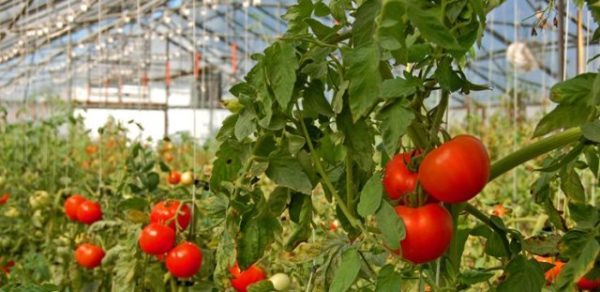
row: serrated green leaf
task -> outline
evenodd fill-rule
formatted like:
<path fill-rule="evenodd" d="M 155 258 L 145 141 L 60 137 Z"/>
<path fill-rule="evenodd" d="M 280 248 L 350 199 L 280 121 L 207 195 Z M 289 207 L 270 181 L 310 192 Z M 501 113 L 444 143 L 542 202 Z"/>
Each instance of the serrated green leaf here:
<path fill-rule="evenodd" d="M 255 124 L 256 115 L 253 110 L 250 110 L 249 108 L 245 108 L 241 112 L 235 124 L 234 131 L 234 135 L 239 142 L 251 134 L 256 131 L 256 122 Z"/>
<path fill-rule="evenodd" d="M 360 199 L 359 203 L 357 207 L 358 213 L 364 218 L 375 213 L 378 209 L 381 203 L 383 197 L 382 195 L 383 191 L 381 174 L 375 173 L 366 183 L 363 188 L 361 192 Z"/>
<path fill-rule="evenodd" d="M 584 124 L 594 117 L 596 110 L 584 104 L 560 104 L 540 120 L 534 132 L 534 137 L 538 137 L 559 129 L 566 129 L 582 125 Z"/>
<path fill-rule="evenodd" d="M 275 234 L 279 234 L 281 232 L 282 228 L 277 217 L 273 216 L 268 210 L 260 211 L 260 213 L 256 216 L 252 217 L 243 224 L 240 233 L 238 241 L 238 255 L 237 257 L 240 268 L 245 269 L 260 259 L 263 255 L 265 250 L 275 240 Z"/>
<path fill-rule="evenodd" d="M 393 265 L 388 264 L 382 267 L 377 276 L 377 280 L 376 285 L 375 292 L 400 291 L 401 291 L 402 277 L 400 273 L 396 272 Z"/>
<path fill-rule="evenodd" d="M 349 248 L 343 252 L 341 258 L 340 263 L 335 273 L 334 278 L 328 291 L 333 292 L 343 292 L 348 291 L 354 282 L 360 270 L 362 263 L 358 251 L 354 248 Z"/>
<path fill-rule="evenodd" d="M 437 6 L 433 8 L 427 9 L 421 8 L 422 3 L 412 0 L 407 2 L 407 12 L 406 14 L 410 20 L 419 30 L 424 38 L 444 48 L 451 49 L 463 49 L 447 27 L 442 22 L 442 17 L 441 6 Z"/>
<path fill-rule="evenodd" d="M 269 82 L 269 85 L 278 103 L 283 109 L 287 109 L 288 106 L 292 98 L 292 94 L 296 80 L 296 71 L 299 65 L 296 56 L 294 47 L 287 43 L 282 41 L 278 41 L 265 50 L 265 58 L 264 60 L 266 76 Z"/>
<path fill-rule="evenodd" d="M 597 239 L 592 236 L 585 236 L 585 242 L 578 251 L 578 255 L 570 260 L 563 268 L 558 276 L 556 287 L 561 291 L 571 291 L 574 287 L 574 283 L 591 270 L 597 257 L 600 253 L 600 243 L 598 243 Z"/>
<path fill-rule="evenodd" d="M 313 187 L 308 176 L 304 171 L 298 160 L 290 156 L 279 155 L 277 154 L 271 156 L 269 162 L 269 166 L 266 172 L 267 176 L 274 181 L 278 185 L 287 187 L 293 190 L 307 194 L 311 193 Z"/>
<path fill-rule="evenodd" d="M 381 204 L 376 214 L 376 218 L 377 224 L 382 233 L 385 244 L 391 249 L 395 250 L 400 248 L 400 242 L 404 239 L 405 235 L 405 230 L 404 225 L 392 206 L 388 202 L 384 200 Z"/>
<path fill-rule="evenodd" d="M 544 272 L 535 260 L 527 260 L 523 255 L 518 255 L 510 261 L 506 268 L 505 272 L 508 277 L 498 286 L 497 291 L 502 292 L 525 291 L 541 291 L 545 283 Z"/>
<path fill-rule="evenodd" d="M 600 143 L 600 120 L 596 120 L 592 122 L 585 124 L 581 127 L 583 136 L 587 139 L 594 142 L 599 143 Z"/>
<path fill-rule="evenodd" d="M 423 80 L 416 78 L 411 78 L 407 79 L 399 78 L 389 79 L 383 81 L 381 85 L 381 97 L 386 99 L 390 98 L 405 97 L 415 94 L 418 88 L 422 87 Z"/>
<path fill-rule="evenodd" d="M 579 176 L 576 171 L 572 168 L 563 168 L 560 173 L 560 188 L 565 194 L 572 202 L 581 203 L 585 203 L 585 191 L 582 183 Z"/>
<path fill-rule="evenodd" d="M 378 101 L 381 78 L 379 70 L 379 51 L 376 43 L 370 43 L 360 47 L 343 51 L 344 61 L 348 66 L 346 73 L 345 79 L 349 81 L 349 87 L 348 89 L 350 110 L 352 114 L 352 120 L 356 121 L 367 114 Z"/>
<path fill-rule="evenodd" d="M 414 113 L 410 110 L 408 108 L 407 102 L 400 101 L 388 106 L 380 111 L 377 117 L 377 119 L 381 121 L 381 133 L 386 154 L 391 157 L 395 153 L 396 153 L 400 145 L 400 141 L 403 135 L 406 134 L 408 128 L 411 124 L 415 117 Z"/>

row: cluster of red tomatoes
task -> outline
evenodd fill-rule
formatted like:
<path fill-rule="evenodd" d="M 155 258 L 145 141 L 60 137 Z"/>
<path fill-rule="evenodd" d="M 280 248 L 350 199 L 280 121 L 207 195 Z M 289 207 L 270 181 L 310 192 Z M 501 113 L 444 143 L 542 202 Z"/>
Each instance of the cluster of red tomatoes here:
<path fill-rule="evenodd" d="M 554 265 L 554 266 L 545 272 L 545 277 L 547 284 L 551 284 L 556 280 L 562 269 L 565 263 L 559 260 L 557 260 L 547 257 L 536 256 L 535 258 L 538 262 L 542 262 L 547 263 Z M 586 290 L 594 290 L 600 288 L 600 279 L 593 279 L 593 280 L 583 277 L 577 281 L 577 285 L 579 289 Z"/>
<path fill-rule="evenodd" d="M 67 199 L 64 204 L 64 210 L 66 215 L 71 221 L 75 221 L 89 225 L 102 219 L 102 210 L 100 204 L 94 200 L 89 200 L 78 194 L 74 194 Z M 85 268 L 92 269 L 99 266 L 105 254 L 104 250 L 100 247 L 89 243 L 83 243 L 77 247 L 75 254 L 75 258 L 78 263 Z"/>
<path fill-rule="evenodd" d="M 405 226 L 405 238 L 401 243 L 401 254 L 403 258 L 414 263 L 424 263 L 436 259 L 446 252 L 450 244 L 453 234 L 453 224 L 451 215 L 439 202 L 454 204 L 467 201 L 475 196 L 485 187 L 490 175 L 490 161 L 486 148 L 479 139 L 468 135 L 459 135 L 426 154 L 417 168 L 415 158 L 423 156 L 420 150 L 398 154 L 386 164 L 383 182 L 386 193 L 391 200 L 399 201 L 399 205 L 395 209 L 398 216 L 402 218 Z M 418 184 L 427 196 L 425 200 L 417 188 Z"/>
<path fill-rule="evenodd" d="M 190 207 L 175 200 L 166 201 L 160 202 L 153 207 L 150 214 L 150 224 L 143 228 L 139 236 L 139 245 L 142 251 L 148 254 L 153 255 L 159 260 L 164 261 L 168 270 L 174 277 L 183 278 L 188 278 L 193 276 L 200 270 L 202 262 L 202 251 L 197 245 L 191 242 L 185 241 L 175 246 L 176 242 L 176 233 L 186 229 L 190 223 L 191 219 Z"/>

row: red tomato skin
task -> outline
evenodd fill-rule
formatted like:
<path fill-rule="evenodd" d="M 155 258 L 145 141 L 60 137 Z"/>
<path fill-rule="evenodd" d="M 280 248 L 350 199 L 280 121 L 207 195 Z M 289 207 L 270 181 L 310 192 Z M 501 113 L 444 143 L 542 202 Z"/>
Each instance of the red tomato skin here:
<path fill-rule="evenodd" d="M 172 171 L 169 173 L 168 180 L 169 184 L 176 185 L 181 181 L 181 173 L 177 171 Z"/>
<path fill-rule="evenodd" d="M 584 277 L 582 277 L 577 283 L 578 288 L 584 290 L 594 290 L 600 288 L 600 279 L 588 279 Z"/>
<path fill-rule="evenodd" d="M 10 194 L 6 193 L 5 193 L 1 196 L 0 197 L 0 205 L 2 205 L 6 204 L 10 197 Z"/>
<path fill-rule="evenodd" d="M 176 231 L 176 223 L 174 219 L 176 215 L 178 209 L 180 205 L 180 201 L 173 201 L 166 201 L 160 202 L 153 207 L 150 214 L 150 223 L 156 223 L 167 224 L 171 228 Z M 191 220 L 191 213 L 190 209 L 187 204 L 184 204 L 179 211 L 177 218 L 177 222 L 181 230 L 185 230 L 189 224 Z"/>
<path fill-rule="evenodd" d="M 99 203 L 91 200 L 86 200 L 80 204 L 77 210 L 77 220 L 82 223 L 89 225 L 93 223 L 102 219 L 102 211 L 101 207 Z"/>
<path fill-rule="evenodd" d="M 155 255 L 159 255 L 164 254 L 171 250 L 175 243 L 176 237 L 175 231 L 169 227 L 165 225 L 157 223 L 151 223 L 144 228 L 140 234 L 138 242 L 142 251 L 148 254 Z"/>
<path fill-rule="evenodd" d="M 78 194 L 74 194 L 67 199 L 64 204 L 64 210 L 67 217 L 72 221 L 76 221 L 78 220 L 77 216 L 77 212 L 79 207 L 86 199 L 80 195 Z"/>
<path fill-rule="evenodd" d="M 485 147 L 479 139 L 469 135 L 459 135 L 427 154 L 421 163 L 419 169 L 418 179 L 424 190 L 439 201 L 450 203 L 457 203 L 467 201 L 475 196 L 485 187 L 490 175 L 490 161 L 489 156 Z"/>
<path fill-rule="evenodd" d="M 263 270 L 257 266 L 253 265 L 248 268 L 247 270 L 243 271 L 239 268 L 237 261 L 234 266 L 230 268 L 230 272 L 234 278 L 231 280 L 231 284 L 234 289 L 238 292 L 247 292 L 248 286 L 260 281 L 261 281 L 267 278 Z"/>
<path fill-rule="evenodd" d="M 193 276 L 200 270 L 203 256 L 199 247 L 190 242 L 183 242 L 171 250 L 166 257 L 166 267 L 172 275 L 178 278 L 188 278 Z"/>
<path fill-rule="evenodd" d="M 418 264 L 428 262 L 436 259 L 445 253 L 449 246 L 453 235 L 453 226 L 452 217 L 446 209 L 437 204 L 428 204 L 421 207 L 413 208 L 400 205 L 395 208 L 397 214 L 404 222 L 406 233 L 406 237 L 401 242 L 402 257 L 411 262 Z"/>
<path fill-rule="evenodd" d="M 75 258 L 78 264 L 88 269 L 92 269 L 100 266 L 102 260 L 105 255 L 104 250 L 100 247 L 88 243 L 84 243 L 77 248 L 75 252 Z"/>
<path fill-rule="evenodd" d="M 5 274 L 10 274 L 10 272 L 11 268 L 15 265 L 15 261 L 11 260 L 9 260 L 4 266 L 0 268 Z"/>
<path fill-rule="evenodd" d="M 418 173 L 410 171 L 407 166 L 410 162 L 417 152 L 413 151 L 414 152 L 401 153 L 394 156 L 386 165 L 384 172 L 383 184 L 388 197 L 393 200 L 396 200 L 405 194 L 414 191 L 417 183 Z"/>

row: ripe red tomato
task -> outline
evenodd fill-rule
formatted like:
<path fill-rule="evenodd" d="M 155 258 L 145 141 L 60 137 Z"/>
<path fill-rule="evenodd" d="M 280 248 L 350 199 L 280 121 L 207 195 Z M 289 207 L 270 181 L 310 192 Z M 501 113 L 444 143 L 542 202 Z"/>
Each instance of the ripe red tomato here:
<path fill-rule="evenodd" d="M 479 193 L 485 186 L 489 178 L 490 172 L 490 160 L 485 147 L 480 140 L 472 136 L 466 135 L 459 135 L 427 154 L 420 165 L 418 177 L 420 183 L 425 191 L 432 196 L 442 202 L 455 203 L 467 201 Z"/>
<path fill-rule="evenodd" d="M 260 281 L 266 279 L 266 275 L 262 269 L 254 265 L 250 266 L 247 270 L 243 271 L 242 272 L 236 261 L 234 266 L 230 268 L 230 273 L 232 274 L 233 278 L 231 282 L 232 287 L 236 289 L 237 292 L 247 292 L 247 289 L 250 285 Z"/>
<path fill-rule="evenodd" d="M 2 205 L 6 204 L 6 203 L 9 199 L 10 198 L 10 194 L 6 193 L 5 193 L 1 196 L 0 197 L 0 205 Z"/>
<path fill-rule="evenodd" d="M 89 269 L 92 269 L 100 265 L 103 258 L 105 254 L 103 248 L 88 243 L 84 243 L 77 248 L 75 252 L 75 258 L 79 265 Z"/>
<path fill-rule="evenodd" d="M 88 155 L 92 155 L 96 153 L 98 149 L 97 146 L 91 144 L 86 146 L 85 150 Z"/>
<path fill-rule="evenodd" d="M 93 223 L 102 219 L 102 211 L 101 207 L 99 203 L 91 200 L 86 200 L 80 204 L 77 210 L 77 218 L 80 222 L 88 225 Z"/>
<path fill-rule="evenodd" d="M 177 171 L 172 171 L 169 173 L 168 180 L 169 184 L 171 184 L 175 185 L 179 183 L 181 179 L 181 173 Z"/>
<path fill-rule="evenodd" d="M 403 258 L 417 264 L 428 262 L 436 259 L 445 253 L 449 246 L 453 235 L 453 228 L 452 217 L 446 209 L 437 204 L 428 204 L 421 207 L 413 208 L 400 205 L 395 208 L 397 214 L 404 222 L 406 233 L 405 239 L 401 241 L 401 249 Z"/>
<path fill-rule="evenodd" d="M 196 245 L 190 242 L 185 242 L 178 245 L 169 252 L 166 259 L 166 267 L 173 276 L 180 278 L 186 278 L 194 276 L 200 269 L 202 262 L 202 252 Z"/>
<path fill-rule="evenodd" d="M 5 274 L 9 274 L 11 269 L 15 264 L 15 261 L 11 260 L 9 260 L 5 265 L 0 268 Z"/>
<path fill-rule="evenodd" d="M 411 160 L 419 152 L 414 151 L 407 153 L 401 153 L 396 155 L 387 163 L 385 168 L 383 182 L 385 190 L 391 200 L 398 200 L 402 195 L 414 191 L 417 181 L 418 173 L 410 171 L 407 166 Z"/>
<path fill-rule="evenodd" d="M 555 259 L 549 257 L 535 256 L 535 259 L 539 262 L 543 262 L 553 264 L 554 266 L 545 272 L 545 278 L 547 283 L 552 283 L 558 276 L 564 265 L 564 262 L 563 262 L 559 260 L 553 260 Z"/>
<path fill-rule="evenodd" d="M 78 194 L 74 194 L 67 199 L 64 204 L 64 209 L 65 213 L 70 220 L 74 221 L 78 220 L 77 217 L 77 212 L 79 207 L 86 199 L 80 195 Z"/>
<path fill-rule="evenodd" d="M 577 283 L 578 288 L 584 290 L 594 290 L 600 288 L 600 279 L 588 279 L 584 277 L 582 277 Z"/>
<path fill-rule="evenodd" d="M 144 228 L 140 234 L 139 239 L 139 244 L 142 250 L 146 253 L 154 255 L 159 255 L 164 254 L 171 250 L 175 243 L 176 238 L 175 231 L 169 227 L 165 225 L 157 223 L 151 223 Z"/>
<path fill-rule="evenodd" d="M 177 213 L 177 223 L 182 230 L 186 229 L 189 224 L 191 220 L 191 216 L 190 209 L 186 203 L 180 209 L 178 214 L 177 211 L 180 205 L 180 202 L 175 200 L 171 200 L 169 201 L 164 201 L 160 202 L 153 207 L 150 214 L 150 222 L 157 223 L 166 224 L 174 230 L 176 230 L 176 226 L 175 217 Z"/>

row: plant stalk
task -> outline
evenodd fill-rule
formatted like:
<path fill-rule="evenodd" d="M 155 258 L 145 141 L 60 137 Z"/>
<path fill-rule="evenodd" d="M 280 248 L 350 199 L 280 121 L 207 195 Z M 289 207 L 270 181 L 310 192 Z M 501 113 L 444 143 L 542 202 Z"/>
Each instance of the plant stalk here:
<path fill-rule="evenodd" d="M 507 231 L 497 227 L 491 220 L 488 216 L 484 214 L 478 209 L 474 206 L 469 203 L 465 203 L 465 211 L 478 219 L 491 228 L 500 235 L 501 240 L 506 253 L 509 258 L 511 257 L 511 252 L 509 243 L 507 237 Z"/>
<path fill-rule="evenodd" d="M 581 129 L 577 127 L 575 128 L 569 129 L 557 134 L 539 140 L 516 151 L 493 163 L 491 167 L 490 177 L 488 181 L 491 181 L 521 164 L 548 152 L 579 140 L 582 134 Z"/>

